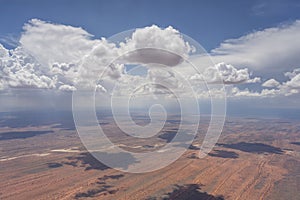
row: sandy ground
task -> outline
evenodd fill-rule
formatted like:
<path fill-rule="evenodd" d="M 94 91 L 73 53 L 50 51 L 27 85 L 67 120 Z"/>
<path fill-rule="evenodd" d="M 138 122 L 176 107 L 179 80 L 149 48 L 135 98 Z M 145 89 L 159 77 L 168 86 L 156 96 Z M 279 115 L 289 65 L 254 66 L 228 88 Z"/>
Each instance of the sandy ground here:
<path fill-rule="evenodd" d="M 196 144 L 174 163 L 158 171 L 142 174 L 135 174 L 125 173 L 109 168 L 95 160 L 83 147 L 74 130 L 64 130 L 50 126 L 37 127 L 33 130 L 47 130 L 51 129 L 51 133 L 34 136 L 29 138 L 0 140 L 1 147 L 0 162 L 0 199 L 9 199 L 13 200 L 24 199 L 58 199 L 62 200 L 73 199 L 123 199 L 136 200 L 145 199 L 149 200 L 172 199 L 231 199 L 235 200 L 254 199 L 300 199 L 299 191 L 300 181 L 300 135 L 298 122 L 282 123 L 275 121 L 271 123 L 250 122 L 246 120 L 233 120 L 228 123 L 218 144 L 210 154 L 202 159 L 197 158 L 198 149 Z M 143 148 L 144 144 L 136 145 L 130 147 L 136 149 Z M 20 128 L 16 131 L 31 131 L 32 127 L 26 129 Z M 5 133 L 12 130 L 7 128 L 0 133 Z"/>

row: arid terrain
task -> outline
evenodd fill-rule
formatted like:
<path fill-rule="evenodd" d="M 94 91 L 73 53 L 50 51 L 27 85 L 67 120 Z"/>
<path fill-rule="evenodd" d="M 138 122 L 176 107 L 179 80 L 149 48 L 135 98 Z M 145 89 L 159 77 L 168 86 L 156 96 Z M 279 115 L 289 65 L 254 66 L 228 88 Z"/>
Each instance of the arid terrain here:
<path fill-rule="evenodd" d="M 9 199 L 13 200 L 24 199 L 117 199 L 141 200 L 184 199 L 194 200 L 203 199 L 247 200 L 252 199 L 284 199 L 295 200 L 300 198 L 300 121 L 283 119 L 227 118 L 221 137 L 212 152 L 204 158 L 198 159 L 197 154 L 207 126 L 208 120 L 201 121 L 198 136 L 189 150 L 174 163 L 160 170 L 143 174 L 124 173 L 108 167 L 98 162 L 86 150 L 82 144 L 76 132 L 70 112 L 62 112 L 54 114 L 19 112 L 21 113 L 1 113 L 0 124 L 0 200 Z M 99 120 L 102 127 L 110 132 L 111 140 L 126 148 L 144 151 L 154 149 L 170 141 L 176 132 L 172 131 L 178 127 L 178 120 L 175 115 L 173 119 L 169 119 L 164 130 L 155 137 L 149 140 L 139 141 L 139 147 L 135 146 L 127 136 L 122 135 L 109 115 L 103 115 Z M 143 123 L 146 119 L 139 117 L 136 123 Z"/>

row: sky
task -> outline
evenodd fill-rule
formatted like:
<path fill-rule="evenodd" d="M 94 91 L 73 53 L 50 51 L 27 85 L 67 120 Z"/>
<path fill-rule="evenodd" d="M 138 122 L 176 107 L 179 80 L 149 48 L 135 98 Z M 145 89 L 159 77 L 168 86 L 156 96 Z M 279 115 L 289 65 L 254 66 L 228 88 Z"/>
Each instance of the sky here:
<path fill-rule="evenodd" d="M 255 115 L 262 115 L 262 110 L 270 115 L 293 112 L 295 116 L 299 113 L 300 71 L 300 2 L 291 0 L 227 1 L 156 1 L 74 1 L 0 0 L 0 52 L 1 76 L 0 85 L 1 103 L 0 110 L 20 109 L 24 107 L 64 107 L 70 106 L 70 92 L 77 90 L 76 84 L 86 78 L 94 80 L 97 73 L 104 73 L 98 62 L 104 63 L 135 47 L 153 47 L 172 51 L 184 58 L 188 57 L 194 64 L 206 66 L 200 70 L 209 84 L 219 83 L 219 78 L 224 86 L 228 102 L 228 113 Z M 178 83 L 179 76 L 164 69 L 151 66 L 137 54 L 132 54 L 123 59 L 130 64 L 137 64 L 147 68 L 145 77 L 130 75 L 128 66 L 117 64 L 106 73 L 100 83 L 95 83 L 100 95 L 110 94 L 114 84 L 120 81 L 118 95 L 130 94 L 136 85 L 149 80 L 164 84 L 168 87 L 182 94 L 186 93 L 186 85 Z M 201 78 L 178 58 L 160 51 L 159 56 L 154 52 L 145 52 L 160 58 L 160 61 L 175 70 L 192 84 L 198 99 L 207 98 Z M 193 52 L 193 45 L 185 43 L 185 38 L 180 37 L 181 33 L 193 38 L 208 52 L 214 63 L 213 68 L 208 58 L 201 56 L 190 56 Z M 126 30 L 133 30 L 131 38 L 120 47 L 114 47 L 105 39 Z M 157 87 L 142 89 L 141 95 L 150 92 L 170 94 Z M 101 58 L 95 62 L 94 57 Z"/>
<path fill-rule="evenodd" d="M 0 35 L 3 37 L 11 35 L 19 37 L 23 26 L 29 19 L 36 18 L 47 21 L 81 27 L 97 37 L 107 37 L 125 30 L 152 25 L 155 24 L 161 27 L 165 27 L 170 25 L 193 38 L 203 45 L 208 50 L 215 48 L 223 41 L 227 39 L 239 37 L 248 33 L 270 27 L 276 26 L 281 23 L 293 21 L 299 19 L 300 15 L 299 10 L 299 1 L 295 0 L 278 0 L 240 1 L 236 0 L 226 1 L 197 0 L 179 1 L 166 0 L 162 1 L 157 0 L 149 1 L 128 0 L 124 1 L 108 0 L 104 1 L 90 0 L 58 0 L 48 1 L 28 0 L 24 1 L 20 0 L 1 0 L 0 15 L 0 25 L 1 23 Z"/>

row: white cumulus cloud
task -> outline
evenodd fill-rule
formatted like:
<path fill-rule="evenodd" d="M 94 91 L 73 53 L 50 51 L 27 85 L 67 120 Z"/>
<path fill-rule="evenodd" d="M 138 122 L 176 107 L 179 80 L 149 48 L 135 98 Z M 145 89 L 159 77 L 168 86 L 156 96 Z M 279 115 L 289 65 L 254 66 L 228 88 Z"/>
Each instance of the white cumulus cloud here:
<path fill-rule="evenodd" d="M 72 92 L 70 91 L 74 91 L 77 89 L 73 86 L 69 85 L 61 85 L 59 88 L 59 90 L 63 91 Z"/>
<path fill-rule="evenodd" d="M 81 58 L 92 50 L 94 46 L 98 44 L 99 40 L 92 40 L 91 37 L 93 36 L 81 28 L 58 24 L 54 24 L 37 19 L 32 19 L 27 23 L 23 27 L 24 31 L 19 41 L 24 49 L 31 55 L 44 67 L 52 66 L 51 65 L 56 62 L 59 63 L 75 63 L 82 59 Z"/>
<path fill-rule="evenodd" d="M 164 29 L 161 28 L 155 25 L 151 26 L 137 29 L 133 32 L 132 37 L 127 39 L 126 42 L 120 44 L 123 51 L 128 53 L 134 49 L 138 49 L 138 51 L 132 52 L 124 58 L 134 63 L 151 63 L 155 62 L 169 66 L 174 66 L 182 62 L 183 58 L 187 58 L 189 53 L 193 51 L 193 47 L 189 45 L 189 43 L 184 41 L 182 36 L 179 31 L 170 26 Z"/>
<path fill-rule="evenodd" d="M 298 74 L 296 75 L 290 79 L 290 80 L 285 83 L 285 85 L 291 88 L 296 89 L 300 89 L 300 74 Z"/>
<path fill-rule="evenodd" d="M 184 41 L 180 33 L 175 29 L 171 27 L 161 28 L 155 25 L 143 28 L 136 29 L 131 36 L 119 44 L 112 43 L 103 38 L 95 40 L 91 34 L 79 27 L 75 27 L 59 24 L 55 24 L 37 19 L 33 19 L 24 25 L 22 34 L 19 41 L 20 45 L 15 49 L 7 50 L 0 44 L 0 64 L 1 88 L 10 87 L 21 88 L 26 87 L 51 89 L 55 88 L 59 90 L 68 91 L 74 91 L 77 84 L 83 83 L 93 87 L 97 85 L 97 80 L 100 74 L 105 82 L 96 87 L 103 92 L 108 92 L 105 87 L 123 76 L 128 77 L 125 73 L 124 65 L 116 63 L 110 64 L 111 61 L 125 54 L 122 59 L 126 59 L 125 62 L 134 63 L 149 63 L 156 59 L 158 63 L 164 64 L 170 66 L 176 65 L 182 61 L 182 57 L 186 57 L 194 49 L 188 43 Z M 136 48 L 147 48 L 149 49 L 136 51 L 130 54 L 125 53 L 130 52 Z"/>
<path fill-rule="evenodd" d="M 280 86 L 280 83 L 274 79 L 270 79 L 266 81 L 261 85 L 264 87 L 266 87 L 271 88 Z"/>
<path fill-rule="evenodd" d="M 172 27 L 162 28 L 155 25 L 134 30 L 122 43 L 114 43 L 105 38 L 96 39 L 82 28 L 47 22 L 37 19 L 33 19 L 24 25 L 22 34 L 19 41 L 20 45 L 14 49 L 8 50 L 0 44 L 0 90 L 7 88 L 31 88 L 54 89 L 65 91 L 75 91 L 79 84 L 86 84 L 86 86 L 95 88 L 102 93 L 111 94 L 115 84 L 119 82 L 120 88 L 119 94 L 137 93 L 135 94 L 160 93 L 170 94 L 168 90 L 159 84 L 164 85 L 173 90 L 176 90 L 185 95 L 187 85 L 183 83 L 183 79 L 189 80 L 199 97 L 209 97 L 209 93 L 204 90 L 203 79 L 208 83 L 222 83 L 226 85 L 229 97 L 265 97 L 281 95 L 292 95 L 300 92 L 300 69 L 292 69 L 299 63 L 300 45 L 299 35 L 300 31 L 300 21 L 254 32 L 236 39 L 230 39 L 225 41 L 217 48 L 213 50 L 211 56 L 216 65 L 209 65 L 202 61 L 205 56 L 190 55 L 196 49 L 185 41 L 181 33 Z M 284 75 L 289 79 L 281 83 L 274 79 L 269 79 L 260 86 L 268 88 L 246 89 L 239 89 L 237 85 L 245 83 L 261 83 L 261 78 L 252 76 L 252 71 L 258 72 L 263 71 L 273 73 L 288 71 Z M 147 69 L 146 76 L 134 76 L 127 72 L 124 64 L 140 64 Z M 195 64 L 204 68 L 198 71 L 188 69 L 187 64 L 183 59 L 187 58 Z M 137 90 L 137 86 L 141 85 L 146 82 L 159 83 L 142 86 Z M 212 93 L 221 94 L 221 90 L 214 87 Z M 117 60 L 112 65 L 112 60 Z"/>
<path fill-rule="evenodd" d="M 193 75 L 191 76 L 191 80 L 198 80 L 205 79 L 206 82 L 211 83 L 218 83 L 222 82 L 225 84 L 232 84 L 249 83 L 253 83 L 260 82 L 260 77 L 256 77 L 252 78 L 247 68 L 239 69 L 238 69 L 231 65 L 223 62 L 217 64 L 213 67 L 209 67 L 205 69 L 202 75 L 198 74 Z"/>

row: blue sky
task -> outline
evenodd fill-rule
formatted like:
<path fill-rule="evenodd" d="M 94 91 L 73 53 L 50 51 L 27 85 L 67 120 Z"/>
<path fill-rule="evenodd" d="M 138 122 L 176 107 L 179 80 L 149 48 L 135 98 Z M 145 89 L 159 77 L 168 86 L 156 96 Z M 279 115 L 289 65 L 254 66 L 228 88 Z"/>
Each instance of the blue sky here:
<path fill-rule="evenodd" d="M 286 109 L 298 112 L 300 105 L 299 99 L 300 95 L 300 1 L 291 0 L 219 1 L 190 0 L 184 1 L 164 0 L 140 1 L 128 0 L 120 1 L 64 0 L 43 1 L 33 0 L 0 0 L 0 65 L 0 76 L 5 77 L 0 82 L 0 93 L 2 97 L 0 101 L 0 111 L 10 108 L 33 107 L 47 107 L 47 103 L 54 107 L 70 107 L 70 93 L 59 94 L 63 91 L 72 91 L 76 90 L 73 80 L 79 58 L 97 45 L 107 50 L 111 47 L 99 38 L 103 37 L 108 38 L 113 35 L 130 29 L 141 28 L 136 34 L 145 41 L 152 42 L 149 38 L 150 33 L 158 38 L 160 47 L 164 48 L 170 44 L 175 52 L 189 53 L 188 47 L 176 36 L 176 31 L 186 34 L 202 45 L 210 54 L 223 78 L 228 98 L 228 109 L 233 112 L 260 113 L 264 110 L 269 110 L 271 116 L 276 109 Z M 125 77 L 121 68 L 116 67 L 112 74 Z M 98 86 L 103 92 L 109 90 L 110 82 Z M 192 81 L 197 81 L 197 76 L 187 73 L 186 77 Z M 163 80 L 167 79 L 154 70 L 152 74 Z M 194 62 L 202 64 L 201 57 L 194 57 Z M 113 52 L 102 52 L 104 56 L 115 56 Z M 126 44 L 128 49 L 137 42 L 132 39 L 131 43 Z M 204 71 L 205 76 L 214 78 L 208 71 Z M 186 74 L 184 66 L 180 71 Z M 95 36 L 89 39 L 89 34 Z"/>
<path fill-rule="evenodd" d="M 22 30 L 22 26 L 29 20 L 33 18 L 37 18 L 41 20 L 81 27 L 97 37 L 107 37 L 125 30 L 157 24 L 158 26 L 165 27 L 170 25 L 193 38 L 203 45 L 208 50 L 215 48 L 226 39 L 239 37 L 253 31 L 275 26 L 281 23 L 292 21 L 300 18 L 300 3 L 296 0 L 266 0 L 246 1 L 232 0 L 228 1 L 204 0 L 195 0 L 179 1 L 165 0 L 161 1 L 157 0 L 127 0 L 123 1 L 109 0 L 62 0 L 45 1 L 35 0 L 0 0 L 0 25 L 1 23 L 0 35 L 3 37 L 10 35 L 17 37 Z"/>

